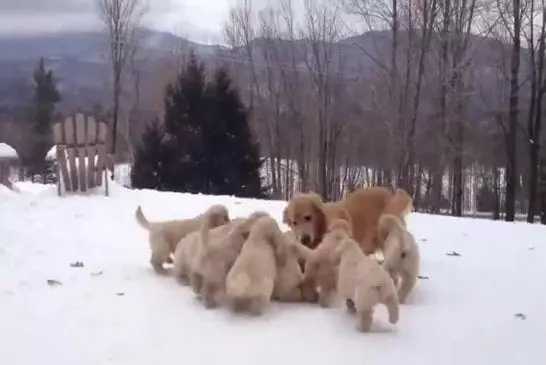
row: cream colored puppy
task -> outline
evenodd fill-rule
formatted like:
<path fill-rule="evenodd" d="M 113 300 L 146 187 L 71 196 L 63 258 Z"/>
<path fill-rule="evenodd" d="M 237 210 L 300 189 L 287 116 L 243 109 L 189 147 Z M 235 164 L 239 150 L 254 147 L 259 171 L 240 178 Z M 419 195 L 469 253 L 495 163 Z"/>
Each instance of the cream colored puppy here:
<path fill-rule="evenodd" d="M 254 224 L 260 217 L 269 216 L 266 212 L 257 211 L 253 213 L 247 218 L 242 220 L 235 224 L 224 234 L 217 234 L 209 230 L 201 230 L 200 239 L 200 247 L 198 251 L 192 276 L 198 283 L 198 285 L 192 284 L 194 291 L 198 291 L 203 303 L 206 308 L 214 308 L 223 302 L 225 295 L 226 278 L 230 270 L 237 258 Z"/>
<path fill-rule="evenodd" d="M 183 285 L 191 284 L 193 289 L 196 294 L 200 294 L 202 282 L 201 278 L 196 272 L 196 262 L 200 254 L 201 248 L 202 233 L 206 231 L 208 236 L 212 237 L 212 239 L 218 240 L 227 235 L 237 225 L 246 220 L 243 218 L 235 218 L 228 223 L 220 226 L 216 226 L 213 217 L 205 215 L 204 219 L 202 219 L 200 228 L 190 233 L 179 242 L 175 251 L 172 273 L 176 280 Z"/>
<path fill-rule="evenodd" d="M 331 306 L 336 296 L 336 288 L 337 274 L 339 263 L 339 258 L 335 254 L 335 250 L 344 239 L 350 235 L 351 229 L 350 223 L 345 220 L 339 219 L 335 219 L 331 224 L 325 234 L 322 241 L 313 251 L 302 244 L 298 244 L 299 255 L 304 258 L 305 264 L 302 287 L 313 286 L 310 289 L 316 290 L 318 294 L 318 302 L 320 306 L 325 307 Z"/>
<path fill-rule="evenodd" d="M 287 302 L 298 302 L 303 301 L 303 294 L 301 285 L 303 281 L 303 274 L 299 263 L 300 257 L 297 245 L 301 245 L 292 231 L 283 232 L 284 240 L 283 245 L 285 246 L 279 251 L 281 255 L 281 260 L 279 260 L 277 267 L 277 271 L 272 298 L 275 300 Z"/>
<path fill-rule="evenodd" d="M 383 252 L 384 259 L 382 265 L 385 270 L 389 272 L 396 286 L 398 286 L 400 278 L 401 282 L 398 291 L 399 302 L 404 304 L 409 294 L 413 289 L 418 279 L 420 263 L 420 253 L 419 248 L 413 236 L 406 228 L 405 224 L 399 217 L 388 214 L 383 214 L 380 218 L 378 226 L 378 238 L 382 240 Z"/>
<path fill-rule="evenodd" d="M 387 308 L 389 316 L 389 323 L 396 324 L 399 319 L 399 302 L 395 286 L 389 274 L 374 260 L 366 255 L 355 241 L 347 234 L 341 241 L 338 246 L 334 251 L 334 259 L 339 261 L 339 265 L 337 281 L 337 291 L 338 295 L 345 299 L 348 310 L 357 315 L 358 319 L 358 329 L 363 332 L 368 332 L 372 324 L 374 307 L 379 304 L 384 304 Z M 331 224 L 335 225 L 336 221 Z"/>
<path fill-rule="evenodd" d="M 179 242 L 186 236 L 193 231 L 199 229 L 201 222 L 206 216 L 213 227 L 224 225 L 230 221 L 228 210 L 225 206 L 217 204 L 210 207 L 203 213 L 193 218 L 181 220 L 174 220 L 159 222 L 149 222 L 144 215 L 140 206 L 137 207 L 135 214 L 136 219 L 140 226 L 149 231 L 149 242 L 151 250 L 151 254 L 150 263 L 156 272 L 162 274 L 167 273 L 162 264 L 170 261 L 170 255 L 174 253 Z"/>
<path fill-rule="evenodd" d="M 273 294 L 277 272 L 278 263 L 284 244 L 284 237 L 275 219 L 271 217 L 260 217 L 252 227 L 249 236 L 229 273 L 226 279 L 226 298 L 229 306 L 235 311 L 246 311 L 255 315 L 263 313 Z"/>

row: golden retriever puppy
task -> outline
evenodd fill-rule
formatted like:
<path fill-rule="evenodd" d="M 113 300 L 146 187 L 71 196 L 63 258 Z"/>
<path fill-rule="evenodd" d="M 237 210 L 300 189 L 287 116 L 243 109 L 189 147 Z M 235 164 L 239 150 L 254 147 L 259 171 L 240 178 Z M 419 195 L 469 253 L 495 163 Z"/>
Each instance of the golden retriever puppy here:
<path fill-rule="evenodd" d="M 283 233 L 284 242 L 283 243 L 284 246 L 279 251 L 281 255 L 281 259 L 277 263 L 277 275 L 275 281 L 272 298 L 275 300 L 287 302 L 299 302 L 303 300 L 303 294 L 301 285 L 303 281 L 303 273 L 299 262 L 300 258 L 297 239 L 292 231 L 288 231 Z"/>
<path fill-rule="evenodd" d="M 247 239 L 254 224 L 262 217 L 270 215 L 266 212 L 258 211 L 253 213 L 247 218 L 242 220 L 229 229 L 225 234 L 216 234 L 209 230 L 202 230 L 200 234 L 200 244 L 193 271 L 193 278 L 198 281 L 198 291 L 203 303 L 206 308 L 215 308 L 225 300 L 226 278 L 230 270 L 242 249 L 243 245 Z M 195 292 L 195 285 L 192 284 Z"/>
<path fill-rule="evenodd" d="M 335 250 L 346 237 L 350 237 L 351 231 L 351 225 L 346 221 L 341 219 L 333 220 L 329 228 L 320 245 L 313 250 L 310 249 L 301 244 L 298 247 L 300 256 L 304 257 L 305 261 L 305 266 L 303 279 L 304 285 L 313 286 L 313 289 L 317 291 L 318 295 L 318 302 L 322 307 L 326 307 L 330 306 L 335 298 L 336 292 L 336 288 L 337 272 L 339 264 L 339 258 L 336 257 Z"/>
<path fill-rule="evenodd" d="M 246 311 L 256 315 L 262 314 L 273 295 L 279 262 L 284 260 L 282 251 L 285 247 L 284 237 L 275 219 L 271 217 L 260 217 L 252 227 L 248 238 L 244 244 L 240 253 L 228 274 L 226 280 L 226 295 L 228 305 L 235 311 Z"/>
<path fill-rule="evenodd" d="M 390 324 L 396 324 L 399 319 L 399 302 L 395 286 L 390 276 L 378 263 L 363 252 L 356 241 L 348 235 L 345 236 L 334 250 L 333 260 L 339 262 L 337 281 L 337 294 L 346 300 L 347 309 L 358 316 L 358 330 L 368 332 L 372 324 L 374 307 L 380 303 L 387 307 Z"/>
<path fill-rule="evenodd" d="M 162 264 L 170 262 L 170 255 L 174 253 L 179 242 L 190 233 L 198 229 L 202 221 L 206 216 L 213 226 L 222 226 L 230 221 L 228 210 L 225 206 L 217 204 L 210 207 L 203 213 L 193 218 L 181 220 L 174 220 L 159 222 L 149 222 L 145 217 L 140 206 L 137 207 L 135 214 L 136 219 L 140 226 L 149 231 L 149 242 L 151 250 L 151 254 L 150 263 L 156 272 L 162 274 L 167 273 Z"/>
<path fill-rule="evenodd" d="M 200 294 L 200 288 L 201 284 L 200 279 L 195 273 L 196 261 L 200 253 L 203 231 L 207 231 L 208 236 L 212 237 L 217 240 L 225 236 L 238 224 L 246 220 L 243 218 L 237 218 L 233 219 L 228 223 L 220 226 L 216 226 L 213 217 L 205 215 L 204 219 L 201 220 L 200 228 L 190 233 L 179 242 L 174 253 L 174 259 L 172 273 L 175 279 L 180 283 L 184 285 L 191 284 L 193 289 L 196 294 Z"/>
<path fill-rule="evenodd" d="M 418 278 L 420 262 L 420 255 L 419 248 L 412 234 L 408 231 L 403 222 L 399 217 L 389 214 L 385 214 L 380 217 L 378 228 L 378 235 L 382 241 L 384 261 L 381 266 L 390 274 L 393 279 L 395 286 L 398 286 L 399 279 L 401 279 L 401 284 L 398 290 L 398 295 L 400 303 L 404 303 L 407 297 L 414 287 Z"/>

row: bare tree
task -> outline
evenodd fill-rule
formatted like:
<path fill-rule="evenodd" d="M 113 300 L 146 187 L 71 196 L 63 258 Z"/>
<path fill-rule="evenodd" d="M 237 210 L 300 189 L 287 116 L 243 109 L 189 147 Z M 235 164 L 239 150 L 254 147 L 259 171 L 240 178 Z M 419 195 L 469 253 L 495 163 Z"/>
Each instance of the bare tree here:
<path fill-rule="evenodd" d="M 338 3 L 334 1 L 325 1 L 317 2 L 310 0 L 305 0 L 306 15 L 304 28 L 301 33 L 307 40 L 307 49 L 306 63 L 314 88 L 313 96 L 316 101 L 316 114 L 318 138 L 316 168 L 318 176 L 318 183 L 317 190 L 326 200 L 339 198 L 340 186 L 336 183 L 339 179 L 339 171 L 337 167 L 337 146 L 342 128 L 342 122 L 334 117 L 334 105 L 337 91 L 335 86 L 340 84 L 339 80 L 343 78 L 343 62 L 341 52 L 336 51 L 336 44 L 342 36 L 341 10 Z"/>
<path fill-rule="evenodd" d="M 507 159 L 506 166 L 506 194 L 505 201 L 506 221 L 514 221 L 515 217 L 515 208 L 517 181 L 518 172 L 517 167 L 517 145 L 518 119 L 520 115 L 520 74 L 521 46 L 523 17 L 526 5 L 525 0 L 497 0 L 496 3 L 500 20 L 505 30 L 509 35 L 512 46 L 510 61 L 510 87 L 509 106 L 508 129 L 506 144 Z"/>
<path fill-rule="evenodd" d="M 529 154 L 529 190 L 527 216 L 527 221 L 530 223 L 534 222 L 534 217 L 537 210 L 537 206 L 538 160 L 539 153 L 542 122 L 542 107 L 543 97 L 546 91 L 545 72 L 544 68 L 545 54 L 546 49 L 545 45 L 546 29 L 546 10 L 544 0 L 539 1 L 542 9 L 536 9 L 535 4 L 535 0 L 530 0 L 528 19 L 529 31 L 527 39 L 528 47 L 530 54 L 530 80 L 531 84 L 530 95 L 530 102 L 527 127 Z M 542 16 L 541 24 L 538 28 L 535 22 L 536 18 Z"/>
<path fill-rule="evenodd" d="M 146 10 L 146 6 L 143 5 L 142 0 L 96 0 L 98 4 L 100 17 L 106 26 L 109 34 L 110 52 L 110 57 L 112 69 L 113 97 L 112 154 L 116 154 L 117 133 L 120 104 L 120 97 L 122 90 L 124 73 L 127 61 L 131 54 L 133 45 L 135 41 L 135 33 Z"/>

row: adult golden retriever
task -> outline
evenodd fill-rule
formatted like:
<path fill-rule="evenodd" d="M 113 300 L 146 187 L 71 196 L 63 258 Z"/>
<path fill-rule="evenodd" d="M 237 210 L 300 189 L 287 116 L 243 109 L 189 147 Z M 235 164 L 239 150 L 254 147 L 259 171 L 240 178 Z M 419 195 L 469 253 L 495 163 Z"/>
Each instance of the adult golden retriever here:
<path fill-rule="evenodd" d="M 297 194 L 289 202 L 283 212 L 283 222 L 288 225 L 299 239 L 303 245 L 314 250 L 322 241 L 329 225 L 333 220 L 340 219 L 345 220 L 349 226 L 351 235 L 365 253 L 370 254 L 381 248 L 382 241 L 377 238 L 377 227 L 380 216 L 385 213 L 389 213 L 399 217 L 403 220 L 413 207 L 412 198 L 402 189 L 397 189 L 393 192 L 386 187 L 362 187 L 351 193 L 343 200 L 335 202 L 324 202 L 316 193 Z M 308 274 L 301 286 L 304 301 L 315 302 L 320 299 L 316 289 L 315 280 Z M 334 279 L 318 278 L 324 283 Z"/>
<path fill-rule="evenodd" d="M 351 226 L 352 236 L 362 247 L 367 252 L 374 251 L 374 241 L 375 230 L 380 216 L 389 205 L 392 210 L 401 209 L 405 211 L 406 206 L 400 207 L 392 201 L 395 196 L 389 189 L 382 187 L 368 187 L 359 189 L 347 195 L 346 199 L 335 202 L 324 202 L 316 193 L 298 194 L 292 198 L 283 212 L 283 222 L 289 226 L 300 239 L 303 244 L 312 249 L 319 245 L 331 221 L 335 219 L 345 219 Z"/>

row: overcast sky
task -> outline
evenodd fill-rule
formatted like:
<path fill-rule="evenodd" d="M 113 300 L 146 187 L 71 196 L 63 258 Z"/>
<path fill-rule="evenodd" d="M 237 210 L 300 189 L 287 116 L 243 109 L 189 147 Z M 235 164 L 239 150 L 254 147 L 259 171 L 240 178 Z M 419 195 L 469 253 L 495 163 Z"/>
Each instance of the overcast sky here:
<path fill-rule="evenodd" d="M 0 32 L 4 33 L 8 32 L 17 34 L 66 30 L 79 30 L 99 29 L 101 25 L 98 19 L 96 8 L 96 0 L 0 0 Z M 150 12 L 146 15 L 144 24 L 153 28 L 172 32 L 199 42 L 218 42 L 221 38 L 223 25 L 227 17 L 230 6 L 236 3 L 236 0 L 148 0 L 150 5 Z M 254 0 L 258 7 L 272 0 Z"/>

